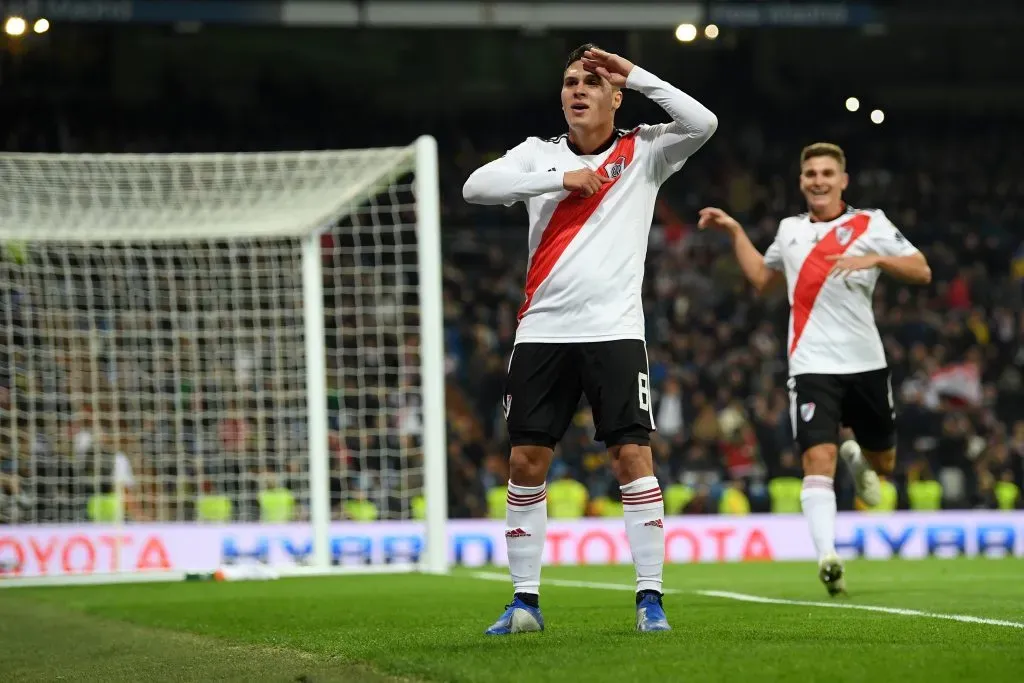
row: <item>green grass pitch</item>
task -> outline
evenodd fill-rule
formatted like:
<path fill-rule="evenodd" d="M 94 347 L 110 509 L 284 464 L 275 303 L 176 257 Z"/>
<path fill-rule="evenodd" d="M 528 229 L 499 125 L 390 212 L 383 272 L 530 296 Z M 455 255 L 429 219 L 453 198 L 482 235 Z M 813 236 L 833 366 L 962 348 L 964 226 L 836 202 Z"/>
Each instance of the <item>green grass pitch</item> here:
<path fill-rule="evenodd" d="M 630 566 L 545 568 L 542 601 L 548 631 L 496 639 L 481 635 L 511 595 L 508 581 L 486 580 L 463 568 L 449 576 L 381 575 L 232 583 L 182 583 L 0 590 L 0 681 L 307 681 L 598 682 L 671 681 L 793 683 L 982 681 L 994 683 L 1024 680 L 1024 559 L 963 559 L 883 562 L 853 561 L 848 564 L 849 597 L 832 601 L 817 580 L 813 563 L 677 565 L 666 567 L 666 606 L 674 631 L 642 635 L 634 632 Z M 715 590 L 812 604 L 746 602 L 697 592 Z M 832 603 L 913 610 L 907 614 L 827 607 Z M 944 619 L 938 615 L 967 615 L 991 621 L 970 623 Z"/>

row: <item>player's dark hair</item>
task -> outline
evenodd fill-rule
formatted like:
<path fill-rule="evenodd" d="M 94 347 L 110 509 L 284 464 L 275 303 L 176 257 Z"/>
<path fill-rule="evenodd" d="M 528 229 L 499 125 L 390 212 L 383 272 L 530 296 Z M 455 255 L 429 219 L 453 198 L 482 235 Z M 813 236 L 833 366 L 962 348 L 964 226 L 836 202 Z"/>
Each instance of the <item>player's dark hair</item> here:
<path fill-rule="evenodd" d="M 584 43 L 570 52 L 564 67 L 566 70 L 573 63 L 581 59 L 586 51 L 593 49 L 600 49 L 598 46 L 592 43 Z"/>
<path fill-rule="evenodd" d="M 841 147 L 833 143 L 823 142 L 818 142 L 804 147 L 801 153 L 800 160 L 801 164 L 812 158 L 825 156 L 833 158 L 839 163 L 841 170 L 845 171 L 846 167 L 846 159 L 845 154 Z"/>

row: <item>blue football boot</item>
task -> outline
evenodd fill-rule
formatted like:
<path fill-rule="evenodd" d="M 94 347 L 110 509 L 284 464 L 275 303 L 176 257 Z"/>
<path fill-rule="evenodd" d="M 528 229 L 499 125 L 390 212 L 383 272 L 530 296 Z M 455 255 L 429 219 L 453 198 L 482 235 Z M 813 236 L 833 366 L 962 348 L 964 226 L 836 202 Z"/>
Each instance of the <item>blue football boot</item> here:
<path fill-rule="evenodd" d="M 540 609 L 528 605 L 518 597 L 514 597 L 513 601 L 508 605 L 498 620 L 485 631 L 485 635 L 505 635 L 524 632 L 543 631 L 544 627 L 544 621 Z"/>
<path fill-rule="evenodd" d="M 636 629 L 642 632 L 665 631 L 671 630 L 662 603 L 661 596 L 655 593 L 644 593 L 636 608 Z"/>

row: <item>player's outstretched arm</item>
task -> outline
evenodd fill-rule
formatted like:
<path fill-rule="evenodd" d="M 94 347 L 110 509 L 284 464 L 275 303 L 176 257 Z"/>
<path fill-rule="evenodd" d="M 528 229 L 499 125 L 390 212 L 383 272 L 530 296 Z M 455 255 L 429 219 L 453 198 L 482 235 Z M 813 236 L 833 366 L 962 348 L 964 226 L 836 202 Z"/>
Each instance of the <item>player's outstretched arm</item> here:
<path fill-rule="evenodd" d="M 931 283 L 932 273 L 924 253 L 918 252 L 912 255 L 902 256 L 881 256 L 878 265 L 881 270 L 891 276 L 909 283 L 925 285 Z"/>
<path fill-rule="evenodd" d="M 716 131 L 718 124 L 717 116 L 698 101 L 667 82 L 620 56 L 597 49 L 585 52 L 582 62 L 585 69 L 598 74 L 615 86 L 628 88 L 640 92 L 661 106 L 672 119 L 672 123 L 661 126 L 655 145 L 669 167 L 676 167 L 697 151 Z"/>
<path fill-rule="evenodd" d="M 871 253 L 855 256 L 838 255 L 827 257 L 833 264 L 831 275 L 835 277 L 845 277 L 849 274 L 861 270 L 876 268 L 897 279 L 910 284 L 930 284 L 932 276 L 931 269 L 924 254 L 908 241 L 880 210 L 872 216 L 872 222 L 865 240 Z"/>
<path fill-rule="evenodd" d="M 732 240 L 734 251 L 740 266 L 747 278 L 759 293 L 769 290 L 783 279 L 782 271 L 769 266 L 765 258 L 752 243 L 739 223 L 725 212 L 718 208 L 706 207 L 699 212 L 698 226 L 701 230 L 712 228 L 728 234 Z"/>
<path fill-rule="evenodd" d="M 592 195 L 604 184 L 611 181 L 588 169 L 567 172 L 555 171 L 534 171 L 528 148 L 531 141 L 526 141 L 506 153 L 506 155 L 479 168 L 470 175 L 463 187 L 463 198 L 470 203 L 488 205 L 503 204 L 509 206 L 518 201 L 523 201 L 532 197 L 563 190 L 578 191 L 580 195 L 586 197 Z"/>
<path fill-rule="evenodd" d="M 920 251 L 909 255 L 898 255 L 868 254 L 856 256 L 846 256 L 838 255 L 826 257 L 834 264 L 830 274 L 834 277 L 844 277 L 854 272 L 877 267 L 883 272 L 897 279 L 910 284 L 930 284 L 932 275 L 930 267 L 925 256 Z"/>

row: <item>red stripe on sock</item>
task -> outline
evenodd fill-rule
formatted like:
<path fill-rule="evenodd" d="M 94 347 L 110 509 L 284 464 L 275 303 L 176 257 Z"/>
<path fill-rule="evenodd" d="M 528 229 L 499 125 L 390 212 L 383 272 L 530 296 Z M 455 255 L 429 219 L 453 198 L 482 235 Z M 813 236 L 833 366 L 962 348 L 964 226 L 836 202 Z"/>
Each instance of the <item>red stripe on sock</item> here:
<path fill-rule="evenodd" d="M 507 504 L 514 506 L 526 506 L 538 503 L 546 499 L 546 491 L 539 492 L 541 493 L 528 496 L 521 496 L 508 491 L 507 497 Z"/>
<path fill-rule="evenodd" d="M 542 493 L 537 495 L 529 497 L 517 497 L 509 496 L 507 500 L 510 502 L 517 504 L 526 504 L 542 500 L 546 497 L 546 493 Z"/>
<path fill-rule="evenodd" d="M 660 487 L 653 487 L 642 491 L 630 492 L 622 492 L 622 497 L 628 497 L 645 495 L 651 493 L 657 492 L 660 493 L 661 491 Z"/>
<path fill-rule="evenodd" d="M 516 498 L 521 499 L 534 498 L 538 496 L 546 495 L 546 488 L 538 492 L 534 492 L 525 494 L 520 494 L 513 491 L 507 491 L 507 496 L 510 498 Z"/>
<path fill-rule="evenodd" d="M 661 488 L 654 488 L 643 491 L 634 493 L 622 493 L 621 497 L 624 502 L 635 499 L 646 498 L 652 495 L 662 496 Z"/>
<path fill-rule="evenodd" d="M 631 498 L 627 500 L 623 500 L 623 505 L 625 506 L 645 504 L 664 501 L 660 492 L 643 498 Z"/>

